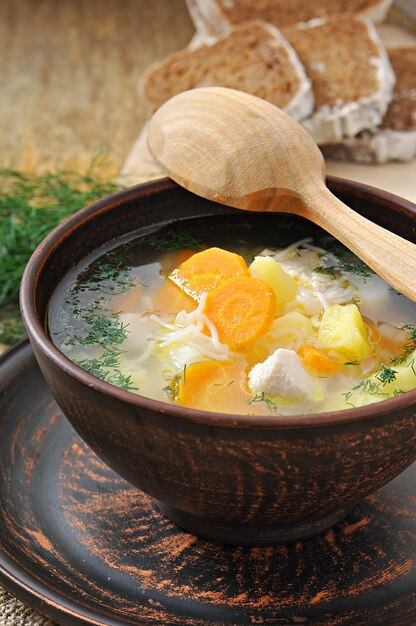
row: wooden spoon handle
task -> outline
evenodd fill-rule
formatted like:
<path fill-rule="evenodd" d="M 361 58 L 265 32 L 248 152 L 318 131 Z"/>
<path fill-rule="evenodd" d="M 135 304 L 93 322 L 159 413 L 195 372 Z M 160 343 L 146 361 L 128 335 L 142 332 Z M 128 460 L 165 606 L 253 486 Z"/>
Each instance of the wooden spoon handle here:
<path fill-rule="evenodd" d="M 325 229 L 345 245 L 387 282 L 398 291 L 412 300 L 416 302 L 416 245 L 398 236 L 368 220 L 351 209 L 339 200 L 324 186 L 319 186 L 313 193 L 309 194 L 308 205 L 302 211 L 302 215 Z"/>

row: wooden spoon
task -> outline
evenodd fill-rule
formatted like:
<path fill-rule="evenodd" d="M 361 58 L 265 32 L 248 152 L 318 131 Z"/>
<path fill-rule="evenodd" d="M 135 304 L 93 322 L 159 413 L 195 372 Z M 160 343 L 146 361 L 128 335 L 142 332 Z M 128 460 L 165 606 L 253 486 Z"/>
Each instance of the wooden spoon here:
<path fill-rule="evenodd" d="M 416 246 L 359 215 L 336 198 L 325 186 L 325 167 L 321 152 L 306 131 L 288 115 L 273 105 L 252 95 L 223 87 L 207 87 L 184 92 L 167 101 L 153 116 L 148 126 L 148 146 L 155 160 L 170 177 L 182 186 L 200 196 L 236 208 L 253 211 L 267 211 L 291 213 L 305 217 L 325 229 L 352 251 L 398 291 L 416 302 Z"/>

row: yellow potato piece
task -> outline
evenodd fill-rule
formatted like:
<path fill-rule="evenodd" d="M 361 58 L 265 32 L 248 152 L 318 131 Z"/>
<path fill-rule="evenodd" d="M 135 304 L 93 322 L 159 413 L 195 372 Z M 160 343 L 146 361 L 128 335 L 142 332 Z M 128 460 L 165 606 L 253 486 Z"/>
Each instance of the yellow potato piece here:
<path fill-rule="evenodd" d="M 249 267 L 249 273 L 253 276 L 261 279 L 271 287 L 275 293 L 276 298 L 276 302 L 278 306 L 285 304 L 295 298 L 297 290 L 296 283 L 292 278 L 273 258 L 264 256 L 257 256 Z"/>
<path fill-rule="evenodd" d="M 292 311 L 276 318 L 273 322 L 270 331 L 256 342 L 253 347 L 247 355 L 247 359 L 250 365 L 264 360 L 278 348 L 292 349 L 297 350 L 304 342 L 312 337 L 314 333 L 312 322 L 306 315 L 296 311 Z"/>
<path fill-rule="evenodd" d="M 396 366 L 392 364 L 388 366 L 395 372 L 395 379 L 381 387 L 382 391 L 390 395 L 394 395 L 394 393 L 406 392 L 416 388 L 416 363 L 414 355 L 412 358 L 408 360 L 405 364 Z"/>
<path fill-rule="evenodd" d="M 323 313 L 316 343 L 316 347 L 321 349 L 333 351 L 337 353 L 341 359 L 345 359 L 351 361 L 360 360 L 371 355 L 372 348 L 368 336 L 368 332 L 358 307 L 354 304 L 349 304 L 345 305 L 331 305 Z"/>

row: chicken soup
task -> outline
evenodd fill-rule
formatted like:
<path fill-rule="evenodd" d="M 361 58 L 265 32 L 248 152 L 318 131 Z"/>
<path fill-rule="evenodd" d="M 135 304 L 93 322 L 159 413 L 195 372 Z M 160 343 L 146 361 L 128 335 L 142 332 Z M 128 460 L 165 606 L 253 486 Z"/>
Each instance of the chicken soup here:
<path fill-rule="evenodd" d="M 303 414 L 358 407 L 402 394 L 416 387 L 416 305 L 390 287 L 337 241 L 315 228 L 312 235 L 290 241 L 290 230 L 282 234 L 270 228 L 270 217 L 257 217 L 257 227 L 241 225 L 235 216 L 223 216 L 213 224 L 203 217 L 172 225 L 153 234 L 135 237 L 107 250 L 98 251 L 69 274 L 52 297 L 48 319 L 50 335 L 57 347 L 80 367 L 107 382 L 143 396 L 197 409 L 238 414 Z"/>

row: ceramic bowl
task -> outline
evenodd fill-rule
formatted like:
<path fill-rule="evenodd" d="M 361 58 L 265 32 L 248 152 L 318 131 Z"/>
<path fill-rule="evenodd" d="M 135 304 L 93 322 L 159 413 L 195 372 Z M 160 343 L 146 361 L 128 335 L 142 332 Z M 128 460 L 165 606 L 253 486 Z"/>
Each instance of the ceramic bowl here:
<path fill-rule="evenodd" d="M 171 520 L 192 533 L 226 543 L 253 545 L 268 545 L 299 540 L 324 531 L 346 516 L 357 502 L 391 480 L 416 459 L 416 390 L 366 407 L 328 413 L 293 416 L 258 416 L 211 413 L 171 405 L 127 392 L 95 378 L 67 359 L 53 344 L 45 330 L 45 316 L 52 293 L 70 268 L 96 248 L 127 233 L 198 216 L 211 216 L 214 230 L 217 216 L 233 214 L 248 224 L 258 218 L 256 213 L 243 212 L 196 197 L 167 178 L 119 192 L 92 204 L 68 219 L 46 238 L 29 261 L 22 281 L 21 294 L 22 313 L 37 360 L 54 397 L 72 425 L 94 452 L 122 477 L 155 499 L 155 503 Z M 360 213 L 398 234 L 416 242 L 416 207 L 411 203 L 381 191 L 353 182 L 330 178 L 327 185 L 344 202 Z M 316 227 L 298 217 L 277 214 L 270 217 L 276 227 L 310 233 Z"/>

